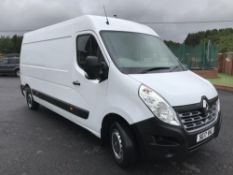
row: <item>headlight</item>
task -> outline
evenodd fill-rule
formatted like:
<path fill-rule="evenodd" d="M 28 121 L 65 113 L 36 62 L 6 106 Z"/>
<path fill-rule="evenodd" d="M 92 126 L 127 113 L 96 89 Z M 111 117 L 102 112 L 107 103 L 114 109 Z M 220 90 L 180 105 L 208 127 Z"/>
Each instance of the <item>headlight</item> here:
<path fill-rule="evenodd" d="M 155 116 L 164 122 L 169 124 L 179 126 L 180 124 L 180 123 L 177 117 L 176 113 L 172 107 L 159 95 L 154 91 L 148 87 L 144 86 L 146 85 L 141 85 L 139 89 L 139 95 L 142 100 L 146 105 L 152 112 Z"/>
<path fill-rule="evenodd" d="M 218 114 L 220 111 L 220 102 L 219 97 L 216 103 L 217 109 Z"/>

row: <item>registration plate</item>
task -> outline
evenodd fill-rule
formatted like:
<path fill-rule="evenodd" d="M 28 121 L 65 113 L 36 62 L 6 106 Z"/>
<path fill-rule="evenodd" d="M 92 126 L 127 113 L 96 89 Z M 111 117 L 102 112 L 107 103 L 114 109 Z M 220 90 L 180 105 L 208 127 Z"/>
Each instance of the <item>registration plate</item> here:
<path fill-rule="evenodd" d="M 214 127 L 213 127 L 208 130 L 197 135 L 197 140 L 196 138 L 197 143 L 202 141 L 206 139 L 212 135 L 213 135 L 215 130 L 214 131 Z"/>

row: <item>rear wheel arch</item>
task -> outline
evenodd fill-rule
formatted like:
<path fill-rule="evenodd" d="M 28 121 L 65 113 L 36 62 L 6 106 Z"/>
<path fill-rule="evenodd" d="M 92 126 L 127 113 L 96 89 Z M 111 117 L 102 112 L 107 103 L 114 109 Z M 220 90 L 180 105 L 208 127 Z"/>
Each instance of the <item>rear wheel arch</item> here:
<path fill-rule="evenodd" d="M 30 84 L 26 84 L 21 86 L 23 91 L 24 91 L 24 95 L 28 89 L 31 90 L 30 86 L 28 85 Z"/>
<path fill-rule="evenodd" d="M 29 109 L 33 110 L 37 110 L 39 107 L 39 102 L 38 104 L 35 100 L 34 102 L 33 93 L 29 85 L 27 83 L 24 87 L 25 95 L 28 107 L 29 107 Z"/>
<path fill-rule="evenodd" d="M 27 88 L 31 89 L 30 88 L 29 84 L 25 84 L 24 86 L 25 90 Z"/>

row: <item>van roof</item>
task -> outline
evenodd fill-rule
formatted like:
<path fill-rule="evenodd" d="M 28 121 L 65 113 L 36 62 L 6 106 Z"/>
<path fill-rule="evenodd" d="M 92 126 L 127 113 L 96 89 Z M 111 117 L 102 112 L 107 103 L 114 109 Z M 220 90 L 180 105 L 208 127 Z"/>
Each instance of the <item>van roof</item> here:
<path fill-rule="evenodd" d="M 148 34 L 158 36 L 158 34 L 154 32 L 151 28 L 145 25 L 130 21 L 117 18 L 109 17 L 109 25 L 106 24 L 106 17 L 103 16 L 85 15 L 70 20 L 53 25 L 33 31 L 25 34 L 23 44 L 27 43 L 57 38 L 68 36 L 70 36 L 75 33 L 87 30 L 90 30 L 95 32 L 98 33 L 101 31 L 107 30 L 112 31 L 119 31 L 134 32 Z"/>

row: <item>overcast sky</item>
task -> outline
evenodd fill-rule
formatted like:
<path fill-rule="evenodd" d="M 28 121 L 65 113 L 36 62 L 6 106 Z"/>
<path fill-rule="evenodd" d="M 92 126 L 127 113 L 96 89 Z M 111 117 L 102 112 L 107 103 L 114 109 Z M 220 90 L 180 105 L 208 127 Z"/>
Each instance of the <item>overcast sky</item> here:
<path fill-rule="evenodd" d="M 103 15 L 103 5 L 105 5 L 108 15 L 110 16 L 117 14 L 119 18 L 129 19 L 135 21 L 146 22 L 157 21 L 161 22 L 174 21 L 206 21 L 231 20 L 232 22 L 218 23 L 171 24 L 150 24 L 151 27 L 157 31 L 157 32 L 163 39 L 181 42 L 185 39 L 188 33 L 190 33 L 202 30 L 217 28 L 233 27 L 233 1 L 231 0 L 114 0 L 116 1 L 110 0 L 0 0 L 0 35 L 7 34 L 2 31 L 17 31 L 35 29 L 62 21 L 85 14 Z"/>

